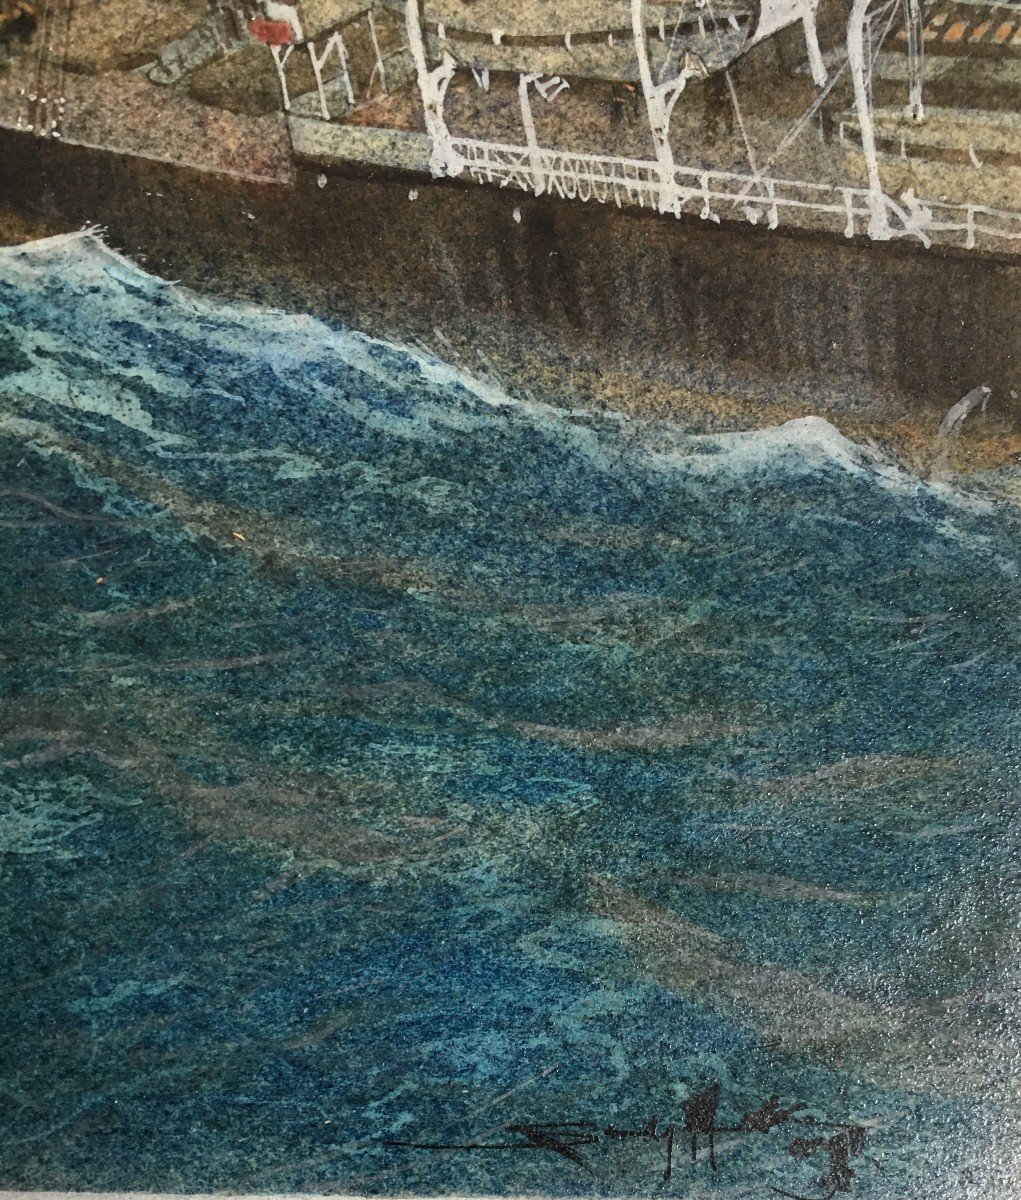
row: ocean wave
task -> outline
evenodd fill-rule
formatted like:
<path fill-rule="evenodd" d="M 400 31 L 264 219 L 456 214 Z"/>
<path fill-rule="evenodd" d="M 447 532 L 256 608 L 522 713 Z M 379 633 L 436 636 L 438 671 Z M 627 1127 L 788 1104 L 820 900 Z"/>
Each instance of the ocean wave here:
<path fill-rule="evenodd" d="M 0 728 L 2 763 L 18 786 L 5 879 L 19 879 L 11 957 L 40 1005 L 10 1076 L 34 1107 L 2 1149 L 37 1138 L 61 1177 L 86 1149 L 97 1163 L 136 1162 L 157 1124 L 208 1184 L 208 1163 L 255 1136 L 265 1163 L 290 1162 L 307 1131 L 296 1114 L 326 1106 L 350 1157 L 321 1156 L 294 1187 L 353 1187 L 382 1161 L 396 1195 L 465 1190 L 461 1157 L 400 1158 L 371 1137 L 399 1132 L 462 1141 L 496 1097 L 515 1097 L 501 1121 L 555 1113 L 634 1126 L 717 1078 L 737 1119 L 778 1093 L 831 1120 L 905 1124 L 882 1130 L 883 1173 L 860 1164 L 863 1198 L 916 1194 L 890 1161 L 928 1162 L 916 1127 L 960 1095 L 965 1122 L 938 1139 L 939 1156 L 984 1152 L 1005 1073 L 1016 942 L 1020 542 L 1013 510 L 957 484 L 931 485 L 816 418 L 708 438 L 671 425 L 517 399 L 422 352 L 305 317 L 207 297 L 155 278 L 86 231 L 0 252 L 0 453 L 4 461 L 0 615 L 13 715 Z M 55 1144 L 52 1120 L 95 1078 L 88 1104 L 122 1093 L 126 1068 L 138 1086 L 115 1145 L 104 1119 Z M 222 1079 L 237 1094 L 288 1098 L 266 1126 L 196 1122 L 193 1101 L 211 1087 L 223 1112 Z M 556 1194 L 564 1181 L 556 1156 L 516 1156 L 528 1178 L 495 1161 L 489 1193 Z M 717 1149 L 738 1193 L 789 1182 L 790 1155 L 778 1139 L 776 1176 L 721 1141 Z M 104 1036 L 56 1041 L 47 1034 L 84 1010 Z M 187 1004 L 136 989 L 134 980 L 190 980 Z M 177 1185 L 199 1177 L 156 1173 L 142 1182 Z"/>
<path fill-rule="evenodd" d="M 58 363 L 72 328 L 35 328 L 22 341 L 30 365 L 8 375 L 4 385 L 55 405 L 79 407 L 138 431 L 162 451 L 184 453 L 202 437 L 196 414 L 179 424 L 165 420 L 174 404 L 190 391 L 187 381 L 124 350 L 126 320 L 139 326 L 136 339 L 183 343 L 213 365 L 218 355 L 251 368 L 266 367 L 292 400 L 330 408 L 383 435 L 408 442 L 523 428 L 558 443 L 607 476 L 672 481 L 744 483 L 765 476 L 792 478 L 832 475 L 857 478 L 904 496 L 969 510 L 989 511 L 990 500 L 978 489 L 924 481 L 877 447 L 858 445 L 821 417 L 807 416 L 748 431 L 691 436 L 667 421 L 642 420 L 622 414 L 563 407 L 512 395 L 414 347 L 331 326 L 316 317 L 205 296 L 151 274 L 131 258 L 112 249 L 94 228 L 0 250 L 0 285 L 46 302 L 51 311 L 78 305 L 78 323 L 89 326 L 89 341 L 75 350 L 95 367 L 92 379 L 75 378 L 72 392 Z M 203 390 L 227 405 L 244 404 L 249 398 L 218 385 L 212 365 Z M 377 386 L 377 392 L 344 388 L 343 377 L 351 372 Z M 314 452 L 294 467 L 300 476 L 314 471 Z"/>

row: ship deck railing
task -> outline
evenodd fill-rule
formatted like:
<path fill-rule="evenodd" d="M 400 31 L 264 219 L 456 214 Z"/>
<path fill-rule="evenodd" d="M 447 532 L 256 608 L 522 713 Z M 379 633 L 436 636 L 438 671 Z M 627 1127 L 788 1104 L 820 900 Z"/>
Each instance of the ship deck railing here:
<path fill-rule="evenodd" d="M 898 201 L 886 196 L 877 197 L 866 188 L 777 178 L 731 171 L 676 165 L 666 187 L 657 161 L 563 151 L 467 138 L 454 138 L 450 146 L 474 181 L 543 195 L 665 211 L 678 216 L 689 213 L 711 221 L 742 219 L 774 228 L 794 213 L 817 215 L 821 227 L 851 236 L 876 234 L 877 206 L 888 236 L 961 247 L 1010 250 L 1021 250 L 1021 214 L 975 203 L 964 204 L 916 199 L 909 195 Z M 804 216 L 792 223 L 804 227 Z"/>

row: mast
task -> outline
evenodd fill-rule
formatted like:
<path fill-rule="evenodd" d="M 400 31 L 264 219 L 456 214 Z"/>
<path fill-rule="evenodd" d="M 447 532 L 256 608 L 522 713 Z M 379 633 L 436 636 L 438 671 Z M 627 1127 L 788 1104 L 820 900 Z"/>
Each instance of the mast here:
<path fill-rule="evenodd" d="M 913 121 L 923 121 L 924 111 L 922 95 L 922 76 L 924 60 L 924 42 L 921 4 L 920 0 L 903 0 L 907 52 L 909 85 L 908 114 Z"/>
<path fill-rule="evenodd" d="M 852 77 L 859 129 L 868 182 L 870 217 L 868 235 L 877 240 L 888 240 L 891 236 L 887 208 L 887 201 L 879 170 L 873 118 L 871 86 L 871 56 L 866 54 L 866 31 L 869 26 L 869 9 L 873 0 L 854 0 L 848 22 L 847 33 L 848 62 Z"/>
<path fill-rule="evenodd" d="M 435 177 L 459 175 L 464 162 L 454 149 L 451 135 L 445 120 L 443 111 L 446 92 L 456 70 L 456 62 L 446 49 L 438 66 L 430 69 L 421 19 L 419 0 L 406 0 L 405 14 L 408 43 L 415 66 L 418 85 L 422 101 L 426 127 L 431 143 L 430 170 Z"/>
<path fill-rule="evenodd" d="M 689 78 L 706 76 L 708 72 L 700 60 L 687 54 L 678 65 L 678 72 L 675 77 L 656 84 L 653 79 L 648 49 L 645 0 L 631 0 L 632 31 L 640 81 L 659 171 L 659 208 L 661 212 L 676 212 L 679 204 L 679 192 L 676 180 L 675 163 L 670 142 L 669 128 L 673 110 Z"/>

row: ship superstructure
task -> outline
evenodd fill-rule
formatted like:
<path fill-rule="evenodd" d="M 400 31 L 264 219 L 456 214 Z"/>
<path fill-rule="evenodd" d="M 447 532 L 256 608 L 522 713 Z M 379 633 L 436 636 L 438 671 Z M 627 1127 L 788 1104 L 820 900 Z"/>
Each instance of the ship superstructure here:
<path fill-rule="evenodd" d="M 1021 252 L 1021 2 L 990 0 L 517 0 L 220 0 L 187 0 L 194 15 L 141 62 L 123 61 L 151 90 L 172 89 L 192 129 L 203 127 L 202 105 L 223 115 L 224 146 L 254 145 L 233 160 L 257 158 L 271 128 L 251 120 L 282 113 L 294 156 L 320 164 L 362 163 L 525 192 L 720 221 L 740 221 L 1006 254 Z M 99 139 L 97 111 L 77 63 L 72 82 L 64 68 L 79 52 L 81 16 L 67 0 L 33 0 L 38 35 L 21 69 L 17 127 L 48 136 Z M 124 85 L 102 76 L 112 128 Z M 63 128 L 69 88 L 88 117 Z M 264 156 L 279 173 L 280 147 Z M 197 141 L 179 136 L 194 158 Z M 133 82 L 132 103 L 141 106 L 141 93 Z M 172 158 L 161 142 L 153 156 Z M 135 129 L 132 153 L 145 138 Z"/>

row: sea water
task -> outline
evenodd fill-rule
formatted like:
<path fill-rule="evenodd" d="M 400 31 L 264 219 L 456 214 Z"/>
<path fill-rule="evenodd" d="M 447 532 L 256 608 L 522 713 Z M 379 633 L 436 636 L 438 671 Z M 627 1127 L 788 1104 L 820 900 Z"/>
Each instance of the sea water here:
<path fill-rule="evenodd" d="M 419 352 L 293 315 L 206 299 L 150 276 L 85 233 L 0 252 L 0 582 L 4 692 L 0 753 L 0 1187 L 93 1189 L 604 1194 L 825 1197 L 840 1191 L 880 1200 L 1016 1195 L 1019 710 L 1021 527 L 1015 510 L 974 486 L 930 485 L 813 417 L 743 434 L 692 438 L 671 427 L 517 401 Z"/>

